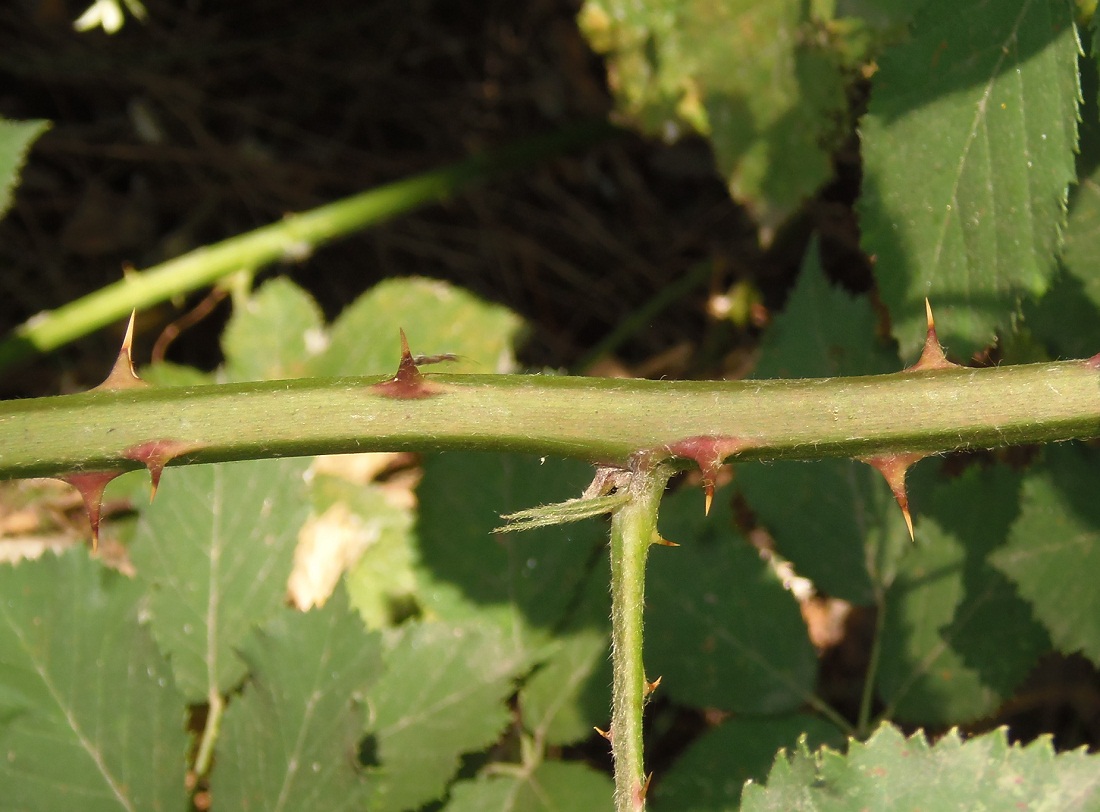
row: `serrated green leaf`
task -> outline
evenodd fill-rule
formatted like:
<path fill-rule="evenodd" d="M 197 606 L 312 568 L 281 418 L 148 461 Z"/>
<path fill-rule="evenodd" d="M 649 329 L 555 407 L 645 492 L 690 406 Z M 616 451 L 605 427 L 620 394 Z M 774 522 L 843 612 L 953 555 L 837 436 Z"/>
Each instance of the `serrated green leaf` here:
<path fill-rule="evenodd" d="M 811 580 L 819 591 L 861 605 L 873 603 L 876 593 L 893 582 L 900 559 L 906 554 L 911 544 L 902 514 L 883 477 L 869 465 L 852 460 L 827 459 L 811 462 L 744 463 L 737 467 L 736 487 L 745 497 L 760 523 L 774 536 L 777 552 L 792 563 L 798 574 Z"/>
<path fill-rule="evenodd" d="M 760 356 L 753 373 L 754 378 L 802 378 L 881 374 L 899 371 L 900 365 L 896 352 L 878 339 L 877 315 L 866 296 L 855 297 L 827 280 L 821 265 L 817 243 L 814 239 L 807 250 L 797 283 L 783 311 L 768 328 L 761 344 Z"/>
<path fill-rule="evenodd" d="M 573 461 L 472 453 L 450 453 L 426 459 L 420 491 L 419 529 L 421 594 L 429 612 L 448 620 L 492 621 L 505 631 L 507 638 L 531 656 L 546 641 L 548 630 L 557 626 L 584 589 L 595 561 L 603 562 L 607 527 L 597 520 L 514 533 L 493 535 L 501 514 L 542 503 L 561 501 L 581 493 L 591 477 L 592 468 Z"/>
<path fill-rule="evenodd" d="M 734 718 L 703 734 L 678 758 L 657 785 L 652 804 L 653 812 L 719 812 L 738 809 L 744 783 L 749 780 L 761 780 L 766 777 L 778 751 L 783 747 L 794 748 L 804 734 L 810 747 L 816 748 L 826 744 L 838 747 L 844 745 L 844 738 L 835 727 L 815 717 L 797 714 L 775 718 Z"/>
<path fill-rule="evenodd" d="M 1062 265 L 1049 290 L 1041 300 L 1025 307 L 1026 324 L 1056 357 L 1069 358 L 1090 357 L 1100 350 L 1100 267 L 1095 260 L 1100 247 L 1100 167 L 1076 187 L 1071 198 L 1069 218 L 1064 238 Z"/>
<path fill-rule="evenodd" d="M 519 768 L 481 777 L 477 780 L 458 782 L 453 788 L 450 801 L 444 808 L 444 812 L 571 812 L 610 808 L 615 786 L 610 778 L 581 763 L 548 761 L 541 763 L 531 771 Z"/>
<path fill-rule="evenodd" d="M 130 553 L 140 578 L 151 585 L 151 627 L 158 644 L 169 655 L 179 688 L 193 702 L 206 701 L 212 691 L 224 694 L 244 677 L 246 668 L 236 651 L 257 624 L 261 624 L 282 604 L 299 529 L 309 506 L 303 477 L 308 461 L 295 459 L 251 461 L 175 468 L 166 473 L 154 503 L 143 511 Z"/>
<path fill-rule="evenodd" d="M 510 720 L 506 701 L 524 664 L 497 629 L 489 625 L 425 623 L 408 625 L 391 634 L 384 659 L 386 671 L 368 695 L 369 715 L 367 749 L 379 766 L 373 778 L 368 807 L 373 812 L 402 812 L 441 796 L 449 779 L 457 772 L 460 755 L 483 748 L 495 740 Z"/>
<path fill-rule="evenodd" d="M 734 532 L 727 500 L 718 500 L 709 518 L 702 515 L 697 494 L 682 491 L 664 499 L 661 512 L 661 535 L 682 545 L 677 548 L 657 548 L 650 554 L 647 572 L 646 619 L 646 666 L 649 677 L 663 676 L 660 691 L 685 704 L 726 709 L 743 713 L 782 713 L 802 705 L 812 693 L 817 673 L 817 661 L 796 602 L 752 547 Z"/>
<path fill-rule="evenodd" d="M 609 687 L 611 683 L 609 637 L 606 629 L 583 629 L 558 638 L 557 645 L 547 660 L 525 684 L 518 695 L 524 726 L 537 741 L 550 745 L 567 745 L 584 739 L 592 734 L 594 726 L 605 724 L 611 700 Z"/>
<path fill-rule="evenodd" d="M 343 593 L 338 590 L 324 608 L 300 614 L 286 609 L 245 642 L 240 653 L 249 666 L 250 678 L 241 697 L 233 699 L 225 713 L 211 790 L 220 808 L 239 810 L 362 810 L 368 785 L 365 772 L 357 766 L 364 714 L 360 703 L 366 690 L 382 673 L 381 641 L 377 634 L 368 634 L 357 616 L 349 610 Z"/>
<path fill-rule="evenodd" d="M 1011 528 L 1008 544 L 991 556 L 993 565 L 1013 581 L 1059 649 L 1066 653 L 1081 651 L 1094 662 L 1100 664 L 1100 566 L 1100 501 L 1095 497 L 1100 490 L 1100 458 L 1091 450 L 1069 445 L 1047 447 L 1045 463 L 1029 472 L 1023 483 L 1020 515 Z"/>
<path fill-rule="evenodd" d="M 1078 94 L 1076 29 L 1070 2 L 998 0 L 973 6 L 962 16 L 953 0 L 932 0 L 924 5 L 909 40 L 881 57 L 868 113 L 861 124 L 865 166 L 860 210 L 865 251 L 876 256 L 876 277 L 904 357 L 916 357 L 924 338 L 924 297 L 931 297 L 940 336 L 949 351 L 964 358 L 993 342 L 996 330 L 1008 327 L 1022 299 L 1042 295 L 1054 274 L 1068 184 L 1073 180 Z"/>
<path fill-rule="evenodd" d="M 889 717 L 927 724 L 963 723 L 992 713 L 1027 675 L 1040 655 L 1050 649 L 1048 638 L 1010 582 L 988 564 L 987 555 L 1002 545 L 1018 509 L 1018 477 L 1004 467 L 972 469 L 949 481 L 933 468 L 927 470 L 930 487 L 911 487 L 919 509 L 917 542 L 901 562 L 899 574 L 886 596 L 877 687 Z"/>
<path fill-rule="evenodd" d="M 12 121 L 0 119 L 0 219 L 6 214 L 12 203 L 13 193 L 19 179 L 19 174 L 23 166 L 27 152 L 35 140 L 50 126 L 49 122 L 41 120 L 21 121 Z"/>
<path fill-rule="evenodd" d="M 964 741 L 953 731 L 931 746 L 920 732 L 907 739 L 895 728 L 885 725 L 865 743 L 853 742 L 846 757 L 827 749 L 811 755 L 803 745 L 791 756 L 780 754 L 765 786 L 753 784 L 744 789 L 742 812 L 847 812 L 854 809 L 883 810 L 975 810 L 1026 809 L 1038 812 L 1081 812 L 1100 808 L 1100 759 L 1081 750 L 1055 756 L 1048 739 L 1040 739 L 1025 747 L 1008 745 L 1004 728 Z"/>
<path fill-rule="evenodd" d="M 221 338 L 228 381 L 270 380 L 301 377 L 308 374 L 311 361 L 325 349 L 326 339 L 323 317 L 319 307 L 309 294 L 286 278 L 278 277 L 269 281 L 236 306 Z"/>
<path fill-rule="evenodd" d="M 338 501 L 346 507 L 359 524 L 357 530 L 364 538 L 365 548 L 358 560 L 347 572 L 345 580 L 350 600 L 369 628 L 380 629 L 394 625 L 416 610 L 417 594 L 417 581 L 415 569 L 415 552 L 414 517 L 409 509 L 395 504 L 375 485 L 361 485 L 329 477 L 318 477 L 313 484 L 314 503 L 319 511 Z"/>
<path fill-rule="evenodd" d="M 183 788 L 188 743 L 184 728 L 187 707 L 172 683 L 171 671 L 138 618 L 142 612 L 141 585 L 90 560 L 83 549 L 0 568 L 0 712 L 0 806 L 6 809 L 183 810 L 189 807 Z"/>
<path fill-rule="evenodd" d="M 719 169 L 735 199 L 749 207 L 769 234 L 832 174 L 830 151 L 839 143 L 847 110 L 837 57 L 820 45 L 804 3 L 799 0 L 653 0 L 643 3 L 620 0 L 587 0 L 579 16 L 581 27 L 593 48 L 605 56 L 618 109 L 648 133 L 674 138 L 687 128 L 711 137 Z"/>
<path fill-rule="evenodd" d="M 442 282 L 417 278 L 384 280 L 345 309 L 331 327 L 328 348 L 310 363 L 310 374 L 321 376 L 393 374 L 396 370 L 400 355 L 399 329 L 405 330 L 413 354 L 434 355 L 448 353 L 457 354 L 456 360 L 426 368 L 426 372 L 479 373 L 507 372 L 514 370 L 513 345 L 522 324 L 518 316 L 506 309 L 486 302 L 465 291 Z"/>

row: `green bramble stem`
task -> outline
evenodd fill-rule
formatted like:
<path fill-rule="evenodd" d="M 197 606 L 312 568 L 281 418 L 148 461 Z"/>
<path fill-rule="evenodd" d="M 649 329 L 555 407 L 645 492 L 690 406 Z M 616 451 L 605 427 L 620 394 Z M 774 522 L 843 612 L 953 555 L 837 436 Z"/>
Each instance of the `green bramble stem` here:
<path fill-rule="evenodd" d="M 646 776 L 644 771 L 642 717 L 646 698 L 650 690 L 643 666 L 643 627 L 645 567 L 649 548 L 657 537 L 656 528 L 659 503 L 672 470 L 671 466 L 644 461 L 634 465 L 628 488 L 629 498 L 612 516 L 611 539 L 612 644 L 613 682 L 612 714 L 610 735 L 615 765 L 615 812 L 639 812 L 645 808 Z"/>

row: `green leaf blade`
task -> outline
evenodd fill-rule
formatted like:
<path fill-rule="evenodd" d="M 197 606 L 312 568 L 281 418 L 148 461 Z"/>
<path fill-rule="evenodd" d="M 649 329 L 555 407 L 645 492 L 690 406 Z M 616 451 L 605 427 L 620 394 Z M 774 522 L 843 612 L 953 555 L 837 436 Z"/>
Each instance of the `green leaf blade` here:
<path fill-rule="evenodd" d="M 682 544 L 677 548 L 658 548 L 650 555 L 647 572 L 646 613 L 646 667 L 650 677 L 662 676 L 660 690 L 680 702 L 699 707 L 716 707 L 740 713 L 771 714 L 790 711 L 804 704 L 811 696 L 817 673 L 817 660 L 795 600 L 749 544 L 732 532 L 729 507 L 718 502 L 709 517 L 704 517 L 696 494 L 683 491 L 663 500 L 661 534 Z"/>
<path fill-rule="evenodd" d="M 212 795 L 222 807 L 239 810 L 292 810 L 305 809 L 346 810 L 361 809 L 368 787 L 366 774 L 357 764 L 364 714 L 360 704 L 364 691 L 380 676 L 382 664 L 380 637 L 366 633 L 359 618 L 348 610 L 345 595 L 338 591 L 324 608 L 305 613 L 282 612 L 243 645 L 242 655 L 250 667 L 250 681 L 241 697 L 233 700 L 225 713 L 217 763 L 212 780 Z"/>
<path fill-rule="evenodd" d="M 923 298 L 930 296 L 938 318 L 939 333 L 950 352 L 966 357 L 992 343 L 996 330 L 1008 327 L 1022 299 L 1041 295 L 1049 286 L 1065 217 L 1067 187 L 1075 176 L 1078 41 L 1071 3 L 1038 1 L 982 3 L 961 16 L 951 0 L 934 0 L 924 5 L 910 41 L 884 54 L 861 131 L 865 156 L 864 195 L 860 205 L 865 250 L 876 257 L 876 276 L 904 357 L 915 357 L 924 338 Z"/>
<path fill-rule="evenodd" d="M 82 549 L 0 569 L 0 592 L 9 597 L 0 604 L 0 767 L 4 809 L 183 810 L 188 806 L 183 788 L 187 745 L 184 701 L 172 683 L 171 671 L 138 618 L 142 610 L 140 585 L 91 561 Z"/>
<path fill-rule="evenodd" d="M 140 577 L 151 585 L 152 631 L 160 646 L 170 657 L 179 687 L 192 702 L 206 701 L 212 692 L 225 693 L 243 678 L 247 669 L 236 651 L 256 625 L 262 624 L 283 603 L 298 532 L 309 508 L 304 480 L 307 460 L 267 460 L 169 469 L 154 503 L 145 510 L 134 536 L 132 558 Z"/>
<path fill-rule="evenodd" d="M 853 809 L 1026 809 L 1044 812 L 1084 812 L 1100 805 L 1100 759 L 1081 750 L 1055 756 L 1048 739 L 1039 739 L 1025 747 L 1009 745 L 1003 728 L 964 741 L 953 731 L 931 746 L 921 732 L 906 739 L 897 729 L 885 724 L 865 743 L 853 741 L 846 756 L 826 749 L 811 755 L 803 745 L 791 756 L 780 754 L 765 785 L 751 784 L 744 790 L 742 812 L 840 812 Z"/>
<path fill-rule="evenodd" d="M 47 130 L 50 124 L 45 120 L 15 121 L 0 119 L 0 219 L 6 214 L 12 203 L 14 190 L 19 180 L 19 174 L 24 164 L 27 152 L 35 140 Z"/>
<path fill-rule="evenodd" d="M 270 380 L 301 377 L 308 374 L 310 362 L 324 350 L 326 343 L 323 316 L 319 307 L 309 294 L 284 277 L 276 277 L 238 303 L 221 337 L 228 381 Z"/>
<path fill-rule="evenodd" d="M 1071 446 L 1052 446 L 1046 450 L 1046 464 L 1028 473 L 1023 485 L 1020 516 L 1011 528 L 1008 544 L 992 556 L 992 565 L 1014 582 L 1048 632 L 1057 648 L 1065 653 L 1081 652 L 1100 665 L 1100 594 L 1096 587 L 1100 580 L 1100 506 L 1095 497 L 1100 486 L 1097 455 L 1092 451 Z"/>
<path fill-rule="evenodd" d="M 510 769 L 499 774 L 457 783 L 453 789 L 450 802 L 444 807 L 444 812 L 567 812 L 608 808 L 614 792 L 614 785 L 608 777 L 580 763 L 547 761 L 532 769 Z"/>
<path fill-rule="evenodd" d="M 505 703 L 524 664 L 495 627 L 471 624 L 424 623 L 407 625 L 391 636 L 385 659 L 386 671 L 367 696 L 371 714 L 367 729 L 369 746 L 381 767 L 374 776 L 367 807 L 377 812 L 402 812 L 439 797 L 459 766 L 460 755 L 483 748 L 497 738 L 510 719 Z"/>

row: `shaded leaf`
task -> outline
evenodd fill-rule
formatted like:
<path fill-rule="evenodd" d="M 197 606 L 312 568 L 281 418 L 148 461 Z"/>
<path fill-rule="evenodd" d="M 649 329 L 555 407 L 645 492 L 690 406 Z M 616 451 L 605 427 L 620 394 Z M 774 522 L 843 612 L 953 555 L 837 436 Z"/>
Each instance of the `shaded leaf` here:
<path fill-rule="evenodd" d="M 856 297 L 827 280 L 821 265 L 817 241 L 813 240 L 807 250 L 797 282 L 783 311 L 768 328 L 761 343 L 759 359 L 753 372 L 753 378 L 815 378 L 889 373 L 898 371 L 901 365 L 893 348 L 885 345 L 878 339 L 877 316 L 867 296 Z"/>
<path fill-rule="evenodd" d="M 211 691 L 226 692 L 243 678 L 246 667 L 236 652 L 254 626 L 262 623 L 282 604 L 298 532 L 308 508 L 303 474 L 308 462 L 303 460 L 263 460 L 174 468 L 167 474 L 155 502 L 143 510 L 130 554 L 140 577 L 151 585 L 151 629 L 160 646 L 170 657 L 178 685 L 191 702 L 206 701 Z"/>
<path fill-rule="evenodd" d="M 469 781 L 458 782 L 453 788 L 450 801 L 444 808 L 444 812 L 564 812 L 610 808 L 614 791 L 614 784 L 610 778 L 581 763 L 546 761 L 529 771 L 518 767 Z"/>
<path fill-rule="evenodd" d="M 886 52 L 880 60 L 868 112 L 860 126 L 866 165 L 860 209 L 865 250 L 876 257 L 876 277 L 904 357 L 916 357 L 924 337 L 923 297 L 930 296 L 939 317 L 940 335 L 949 351 L 964 358 L 993 342 L 996 330 L 1009 327 L 1022 299 L 1041 295 L 1048 288 L 1056 267 L 1054 260 L 1064 222 L 1067 187 L 1074 177 L 1078 91 L 1077 67 L 1078 45 L 1070 2 L 998 0 L 977 5 L 961 16 L 953 0 L 929 0 L 922 8 L 909 41 Z"/>
<path fill-rule="evenodd" d="M 405 329 L 413 354 L 435 355 L 451 352 L 459 357 L 455 361 L 427 367 L 425 372 L 470 373 L 511 372 L 515 365 L 511 349 L 521 326 L 520 318 L 502 307 L 484 302 L 468 292 L 439 281 L 416 278 L 383 280 L 346 308 L 331 327 L 328 349 L 310 363 L 310 374 L 321 376 L 394 374 L 400 357 L 399 330 Z"/>
<path fill-rule="evenodd" d="M 1048 738 L 1038 739 L 1026 747 L 1009 745 L 1003 728 L 962 742 L 954 730 L 931 747 L 921 732 L 906 739 L 897 729 L 885 724 L 865 743 L 853 741 L 846 757 L 826 748 L 812 755 L 803 744 L 792 755 L 780 754 L 764 786 L 751 783 L 743 792 L 742 812 L 807 812 L 861 809 L 918 810 L 1026 809 L 1041 812 L 1071 812 L 1096 809 L 1100 803 L 1100 760 L 1082 750 L 1055 755 Z"/>
<path fill-rule="evenodd" d="M 780 748 L 794 748 L 803 735 L 811 748 L 827 744 L 837 747 L 844 745 L 844 738 L 834 726 L 815 717 L 797 714 L 773 718 L 733 718 L 706 732 L 692 743 L 657 784 L 652 806 L 655 812 L 721 812 L 738 809 L 745 781 L 765 779 Z"/>
<path fill-rule="evenodd" d="M 611 675 L 609 665 L 610 650 L 609 633 L 604 629 L 586 629 L 559 636 L 557 646 L 547 660 L 525 684 L 519 693 L 519 703 L 525 728 L 539 741 L 549 745 L 571 744 L 589 737 L 597 725 L 605 725 L 611 700 L 610 693 Z"/>
<path fill-rule="evenodd" d="M 170 669 L 139 620 L 142 609 L 140 585 L 90 560 L 83 549 L 74 549 L 60 557 L 49 556 L 0 569 L 0 732 L 0 803 L 5 809 L 182 810 L 190 808 L 183 788 L 188 743 L 184 728 L 187 707 L 173 685 Z"/>
<path fill-rule="evenodd" d="M 798 574 L 811 580 L 819 591 L 858 604 L 872 604 L 876 593 L 894 580 L 899 561 L 908 551 L 911 543 L 902 513 L 883 477 L 871 466 L 852 460 L 825 459 L 811 463 L 787 461 L 771 463 L 747 462 L 737 467 L 736 487 L 744 495 L 758 519 L 774 537 L 778 553 L 791 562 Z"/>
<path fill-rule="evenodd" d="M 1032 605 L 1035 615 L 1048 631 L 1055 645 L 1064 653 L 1080 651 L 1100 665 L 1100 566 L 1100 501 L 1095 497 L 1100 490 L 1100 460 L 1094 451 L 1074 446 L 1059 445 L 1046 448 L 1045 464 L 1029 471 L 1023 482 L 1020 516 L 1012 526 L 1008 544 L 992 556 L 993 565 L 1015 583 L 1023 597 Z"/>
<path fill-rule="evenodd" d="M 715 707 L 745 713 L 780 713 L 801 706 L 812 693 L 817 673 L 817 661 L 796 602 L 751 546 L 733 532 L 726 500 L 720 500 L 708 519 L 699 508 L 697 495 L 683 490 L 664 500 L 661 516 L 661 535 L 683 545 L 677 548 L 655 548 L 649 558 L 647 574 L 646 619 L 647 677 L 662 676 L 661 690 L 680 702 L 699 707 Z"/>
<path fill-rule="evenodd" d="M 364 716 L 361 703 L 365 690 L 380 676 L 382 663 L 380 638 L 366 633 L 359 618 L 348 609 L 346 597 L 339 590 L 324 608 L 305 613 L 283 611 L 245 642 L 240 651 L 250 670 L 250 678 L 241 697 L 233 699 L 225 713 L 211 789 L 219 807 L 236 810 L 362 810 L 368 783 L 364 771 L 358 768 L 358 749 L 362 734 Z"/>
<path fill-rule="evenodd" d="M 237 303 L 221 337 L 228 381 L 268 380 L 301 377 L 308 374 L 310 361 L 323 351 L 327 343 L 322 313 L 310 295 L 285 277 L 276 277 Z"/>
<path fill-rule="evenodd" d="M 441 796 L 447 783 L 457 770 L 461 754 L 483 748 L 496 740 L 510 719 L 505 700 L 514 691 L 513 684 L 523 666 L 499 631 L 489 626 L 425 623 L 406 625 L 388 638 L 384 674 L 368 695 L 369 715 L 366 750 L 377 765 L 367 806 L 373 812 L 402 812 Z"/>
<path fill-rule="evenodd" d="M 1011 583 L 988 563 L 987 557 L 1004 543 L 1017 510 L 1018 477 L 1004 467 L 986 469 L 971 468 L 957 478 L 947 480 L 933 468 L 928 469 L 928 487 L 918 487 L 916 500 L 920 507 L 918 541 L 902 560 L 898 577 L 886 595 L 877 686 L 888 716 L 926 724 L 962 723 L 993 713 L 1030 671 L 1041 654 L 1049 650 L 1049 639 Z"/>
<path fill-rule="evenodd" d="M 604 563 L 607 523 L 594 520 L 515 533 L 492 534 L 500 524 L 500 515 L 533 505 L 563 501 L 581 493 L 591 477 L 591 467 L 573 461 L 472 453 L 449 453 L 426 459 L 420 491 L 419 527 L 421 594 L 429 611 L 447 620 L 491 620 L 506 632 L 506 637 L 530 655 L 546 642 L 548 630 L 557 626 L 585 589 L 591 569 Z"/>
<path fill-rule="evenodd" d="M 0 219 L 6 214 L 11 205 L 15 188 L 28 150 L 35 140 L 51 125 L 45 120 L 15 121 L 0 119 Z"/>
<path fill-rule="evenodd" d="M 587 0 L 578 19 L 593 49 L 605 56 L 618 110 L 646 132 L 670 139 L 689 129 L 710 137 L 719 169 L 734 198 L 752 209 L 766 237 L 832 174 L 830 154 L 845 130 L 846 102 L 837 57 L 819 44 L 805 3 L 795 0 L 655 0 L 643 4 L 621 0 Z"/>

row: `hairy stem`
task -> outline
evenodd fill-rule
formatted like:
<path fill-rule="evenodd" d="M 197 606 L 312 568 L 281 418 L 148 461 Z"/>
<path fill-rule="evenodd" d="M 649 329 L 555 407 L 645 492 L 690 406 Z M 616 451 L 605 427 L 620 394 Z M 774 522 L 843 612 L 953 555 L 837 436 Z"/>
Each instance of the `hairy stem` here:
<path fill-rule="evenodd" d="M 639 812 L 644 809 L 647 783 L 644 771 L 642 721 L 643 709 L 649 689 L 643 666 L 643 627 L 645 567 L 649 547 L 656 537 L 658 506 L 672 469 L 664 464 L 654 465 L 644 460 L 635 466 L 630 480 L 628 501 L 612 515 L 611 537 L 612 647 L 613 679 L 612 715 L 610 735 L 614 757 L 616 790 L 615 795 L 615 812 Z"/>
<path fill-rule="evenodd" d="M 692 459 L 705 466 L 731 454 L 740 459 L 798 459 L 994 447 L 1012 444 L 1100 437 L 1100 372 L 1092 362 L 1069 361 L 987 369 L 960 368 L 853 378 L 724 382 L 680 382 L 537 376 L 424 375 L 432 391 L 424 396 L 377 387 L 379 379 L 311 379 L 193 387 L 149 387 L 0 402 L 0 477 L 28 477 L 78 471 L 136 468 L 133 449 L 152 443 L 171 443 L 182 451 L 176 462 L 211 462 L 251 458 L 381 450 L 475 449 L 561 455 L 625 468 L 635 453 L 646 451 L 655 457 Z"/>

